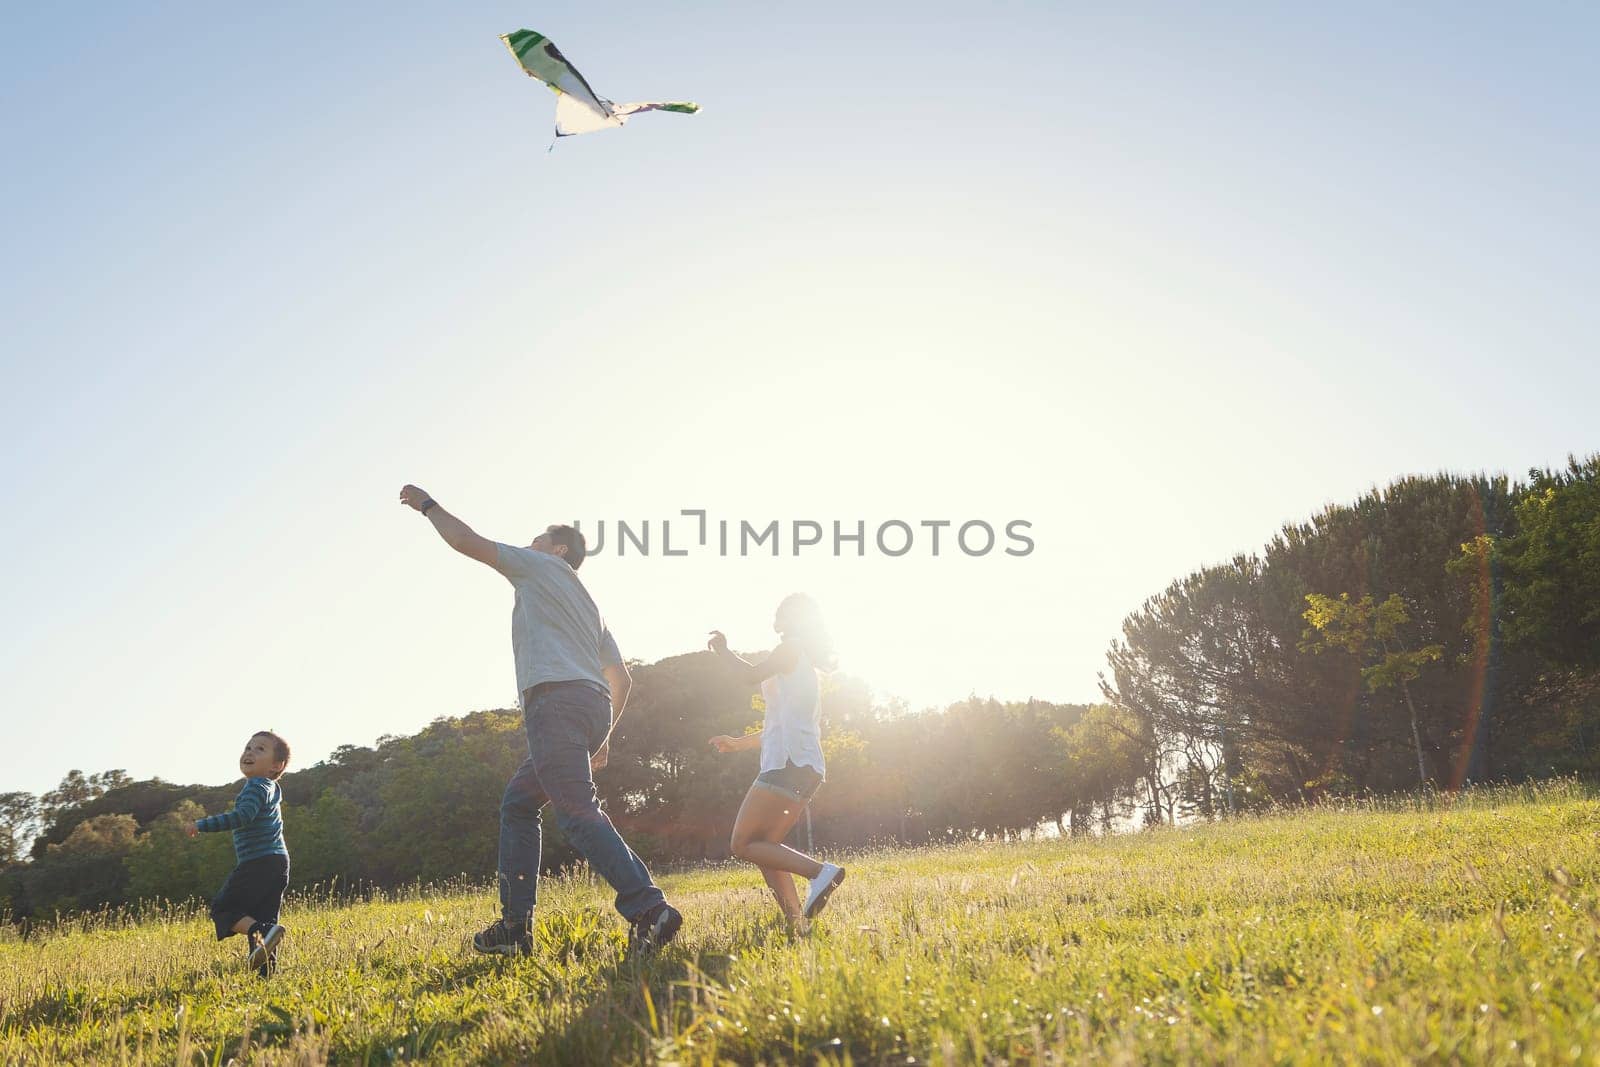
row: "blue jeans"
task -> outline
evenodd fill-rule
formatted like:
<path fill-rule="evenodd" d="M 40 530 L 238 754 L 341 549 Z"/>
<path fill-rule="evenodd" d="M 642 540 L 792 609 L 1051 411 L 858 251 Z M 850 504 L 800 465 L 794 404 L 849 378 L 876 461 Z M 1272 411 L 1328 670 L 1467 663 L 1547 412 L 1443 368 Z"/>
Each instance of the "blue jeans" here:
<path fill-rule="evenodd" d="M 541 852 L 541 807 L 548 801 L 565 838 L 616 891 L 615 907 L 626 919 L 634 920 L 665 899 L 642 861 L 630 850 L 599 805 L 589 762 L 610 728 L 610 700 L 595 688 L 583 682 L 557 682 L 532 687 L 523 693 L 523 707 L 529 754 L 505 787 L 501 808 L 498 878 L 503 917 L 508 921 L 529 922 L 536 902 Z"/>

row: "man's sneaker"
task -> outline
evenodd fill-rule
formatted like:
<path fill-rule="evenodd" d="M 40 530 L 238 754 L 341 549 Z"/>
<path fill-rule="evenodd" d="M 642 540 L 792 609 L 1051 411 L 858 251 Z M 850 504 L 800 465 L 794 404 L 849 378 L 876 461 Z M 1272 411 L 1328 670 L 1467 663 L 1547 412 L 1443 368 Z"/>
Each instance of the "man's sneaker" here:
<path fill-rule="evenodd" d="M 825 908 L 829 897 L 837 886 L 844 880 L 846 871 L 842 867 L 824 862 L 820 873 L 810 880 L 809 887 L 803 910 L 803 916 L 808 920 L 813 918 Z"/>
<path fill-rule="evenodd" d="M 481 953 L 511 956 L 533 954 L 533 941 L 531 932 L 526 924 L 508 922 L 502 918 L 473 936 L 472 943 L 475 950 Z"/>
<path fill-rule="evenodd" d="M 276 950 L 286 934 L 286 930 L 281 924 L 271 924 L 259 930 L 252 929 L 250 940 L 252 945 L 247 961 L 249 966 L 259 971 L 266 967 L 269 961 L 275 957 Z"/>
<path fill-rule="evenodd" d="M 682 915 L 669 904 L 662 902 L 633 921 L 631 925 L 629 937 L 630 951 L 647 952 L 656 950 L 674 939 L 682 925 Z"/>

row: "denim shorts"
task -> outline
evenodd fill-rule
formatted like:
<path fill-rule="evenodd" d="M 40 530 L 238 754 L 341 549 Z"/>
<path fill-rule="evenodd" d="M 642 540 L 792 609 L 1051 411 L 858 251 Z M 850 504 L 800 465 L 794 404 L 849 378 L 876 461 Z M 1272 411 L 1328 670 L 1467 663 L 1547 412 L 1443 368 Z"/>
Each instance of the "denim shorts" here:
<path fill-rule="evenodd" d="M 822 774 L 808 766 L 799 766 L 788 760 L 784 768 L 765 771 L 758 774 L 754 784 L 781 793 L 802 803 L 808 803 L 815 794 L 824 780 Z"/>

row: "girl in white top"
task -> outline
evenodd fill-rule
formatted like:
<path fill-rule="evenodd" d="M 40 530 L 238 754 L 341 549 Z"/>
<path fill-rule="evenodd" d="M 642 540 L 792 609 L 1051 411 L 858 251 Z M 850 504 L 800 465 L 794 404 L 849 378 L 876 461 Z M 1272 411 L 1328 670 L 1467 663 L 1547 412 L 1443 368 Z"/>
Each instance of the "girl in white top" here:
<path fill-rule="evenodd" d="M 720 753 L 760 748 L 760 770 L 737 815 L 731 841 L 733 855 L 758 865 L 791 926 L 818 914 L 846 873 L 842 867 L 820 862 L 782 843 L 825 778 L 825 762 L 820 740 L 821 689 L 819 672 L 833 668 L 833 654 L 819 608 L 809 596 L 794 593 L 779 604 L 773 626 L 782 640 L 760 663 L 749 663 L 731 652 L 721 631 L 712 631 L 708 647 L 747 681 L 760 686 L 766 710 L 762 732 L 737 738 L 720 734 L 709 741 Z M 802 904 L 791 876 L 796 875 L 809 879 L 807 897 Z"/>

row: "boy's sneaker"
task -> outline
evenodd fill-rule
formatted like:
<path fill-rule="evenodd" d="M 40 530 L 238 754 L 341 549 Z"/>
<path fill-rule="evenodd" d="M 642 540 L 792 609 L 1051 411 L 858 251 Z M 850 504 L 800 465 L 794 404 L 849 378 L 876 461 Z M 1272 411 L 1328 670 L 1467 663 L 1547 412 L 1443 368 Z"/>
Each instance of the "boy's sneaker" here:
<path fill-rule="evenodd" d="M 675 938 L 682 924 L 682 915 L 668 903 L 662 902 L 634 920 L 630 926 L 629 940 L 630 950 L 636 952 L 649 952 L 658 949 Z"/>
<path fill-rule="evenodd" d="M 269 961 L 275 960 L 276 950 L 286 934 L 286 929 L 280 924 L 259 924 L 250 931 L 251 950 L 247 959 L 248 966 L 260 972 L 267 968 Z"/>
<path fill-rule="evenodd" d="M 277 967 L 277 956 L 276 952 L 271 952 L 264 963 L 254 969 L 258 977 L 265 979 L 276 973 Z"/>
<path fill-rule="evenodd" d="M 846 871 L 842 867 L 824 862 L 820 873 L 810 880 L 809 887 L 803 910 L 803 917 L 808 920 L 813 918 L 825 908 L 829 897 L 837 886 L 844 880 Z"/>
<path fill-rule="evenodd" d="M 533 951 L 533 939 L 528 924 L 510 923 L 501 918 L 473 936 L 472 943 L 475 950 L 481 953 L 511 956 L 531 955 Z"/>

